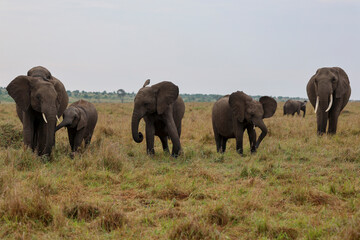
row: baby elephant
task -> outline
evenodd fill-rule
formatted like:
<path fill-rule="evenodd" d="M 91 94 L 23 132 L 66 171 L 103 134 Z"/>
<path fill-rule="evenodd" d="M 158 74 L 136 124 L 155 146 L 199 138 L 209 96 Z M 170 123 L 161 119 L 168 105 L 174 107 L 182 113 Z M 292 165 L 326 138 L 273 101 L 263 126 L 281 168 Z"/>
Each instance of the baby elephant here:
<path fill-rule="evenodd" d="M 293 117 L 296 112 L 299 116 L 300 115 L 300 111 L 303 111 L 303 117 L 305 117 L 306 111 L 306 105 L 307 101 L 287 100 L 284 105 L 283 108 L 284 115 L 291 114 Z"/>
<path fill-rule="evenodd" d="M 85 143 L 85 147 L 90 144 L 94 129 L 97 122 L 98 116 L 95 106 L 91 103 L 84 100 L 80 100 L 73 103 L 64 111 L 63 116 L 63 121 L 56 127 L 56 131 L 63 127 L 67 127 L 69 142 L 71 147 L 72 153 L 72 157 L 78 148 L 81 144 L 84 139 Z"/>
<path fill-rule="evenodd" d="M 262 140 L 267 135 L 267 128 L 262 119 L 271 117 L 275 113 L 277 106 L 277 102 L 273 98 L 265 96 L 260 98 L 259 101 L 255 101 L 249 96 L 243 92 L 238 91 L 223 97 L 214 104 L 212 112 L 212 121 L 217 150 L 219 152 L 225 152 L 226 147 L 226 143 L 229 138 L 236 138 L 236 149 L 239 154 L 243 154 L 243 138 L 244 130 L 247 130 L 249 137 L 251 152 L 255 152 Z M 256 133 L 254 127 L 256 126 L 260 128 L 262 132 L 256 142 Z"/>

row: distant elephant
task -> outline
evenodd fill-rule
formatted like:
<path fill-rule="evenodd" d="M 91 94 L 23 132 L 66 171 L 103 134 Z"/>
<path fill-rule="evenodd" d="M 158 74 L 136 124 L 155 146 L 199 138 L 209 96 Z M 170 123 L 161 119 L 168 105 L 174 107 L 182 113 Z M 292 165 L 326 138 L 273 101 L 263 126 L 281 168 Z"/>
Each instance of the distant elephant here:
<path fill-rule="evenodd" d="M 236 138 L 236 149 L 239 154 L 243 154 L 243 138 L 244 130 L 247 129 L 250 144 L 251 152 L 256 152 L 256 150 L 267 133 L 267 129 L 263 121 L 263 118 L 269 118 L 275 113 L 277 106 L 277 102 L 273 98 L 266 96 L 261 97 L 258 102 L 253 99 L 242 91 L 238 91 L 221 98 L 214 104 L 212 111 L 212 121 L 214 134 L 216 143 L 217 152 L 225 152 L 227 140 L 230 138 Z M 255 126 L 260 128 L 262 132 L 256 142 L 256 133 L 254 127 Z"/>
<path fill-rule="evenodd" d="M 306 111 L 306 105 L 307 101 L 288 100 L 287 100 L 284 105 L 283 108 L 284 115 L 288 114 L 288 115 L 290 114 L 294 116 L 295 112 L 296 113 L 299 115 L 300 115 L 300 111 L 303 111 L 303 117 L 305 117 Z"/>
<path fill-rule="evenodd" d="M 89 145 L 97 122 L 98 116 L 97 111 L 94 105 L 88 101 L 82 100 L 73 103 L 64 111 L 63 116 L 63 120 L 56 128 L 56 132 L 63 127 L 67 127 L 69 141 L 71 148 L 72 152 L 72 156 L 74 155 L 78 148 L 81 144 L 84 139 L 85 143 L 85 147 Z"/>
<path fill-rule="evenodd" d="M 15 100 L 17 113 L 23 125 L 23 136 L 24 144 L 30 147 L 33 151 L 37 150 L 38 155 L 50 155 L 52 148 L 55 144 L 55 132 L 56 122 L 66 108 L 68 103 L 68 96 L 64 86 L 61 81 L 52 76 L 50 72 L 44 67 L 38 66 L 29 70 L 27 76 L 17 76 L 6 88 L 10 96 Z"/>
<path fill-rule="evenodd" d="M 317 133 L 320 135 L 326 132 L 327 124 L 328 119 L 329 121 L 328 134 L 336 134 L 338 118 L 342 110 L 348 102 L 351 94 L 351 90 L 349 80 L 347 75 L 344 70 L 338 67 L 334 67 L 328 68 L 321 68 L 317 70 L 316 74 L 312 76 L 307 85 L 307 94 L 309 99 L 311 103 L 315 109 L 317 120 Z"/>
<path fill-rule="evenodd" d="M 147 152 L 149 154 L 154 154 L 154 134 L 160 138 L 162 144 L 163 150 L 168 152 L 168 136 L 173 143 L 172 156 L 177 157 L 181 150 L 180 138 L 181 132 L 181 123 L 185 110 L 185 106 L 183 101 L 179 94 L 179 88 L 171 82 L 166 81 L 153 85 L 150 87 L 146 87 L 151 81 L 147 80 L 137 94 L 134 100 L 134 107 L 131 124 L 132 132 L 132 136 L 135 142 L 140 143 L 143 139 L 143 134 L 138 131 L 139 122 L 143 117 L 145 121 Z"/>

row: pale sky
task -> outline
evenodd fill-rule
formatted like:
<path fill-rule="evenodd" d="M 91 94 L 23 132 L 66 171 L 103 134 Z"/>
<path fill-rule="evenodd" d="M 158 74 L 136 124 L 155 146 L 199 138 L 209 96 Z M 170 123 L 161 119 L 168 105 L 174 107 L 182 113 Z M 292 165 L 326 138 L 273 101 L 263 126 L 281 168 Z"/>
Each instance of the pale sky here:
<path fill-rule="evenodd" d="M 251 95 L 260 95 L 306 97 L 306 84 L 319 67 L 338 66 L 343 68 L 349 76 L 352 89 L 351 99 L 360 99 L 360 0 L 169 0 L 0 0 L 0 86 L 6 87 L 8 83 L 18 75 L 25 75 L 31 67 L 41 65 L 47 68 L 64 83 L 66 89 L 92 91 L 115 91 L 121 87 L 128 92 L 137 92 L 147 78 L 151 78 L 151 84 L 166 80 L 171 81 L 178 85 L 181 93 L 202 93 L 227 94 L 241 89 Z"/>

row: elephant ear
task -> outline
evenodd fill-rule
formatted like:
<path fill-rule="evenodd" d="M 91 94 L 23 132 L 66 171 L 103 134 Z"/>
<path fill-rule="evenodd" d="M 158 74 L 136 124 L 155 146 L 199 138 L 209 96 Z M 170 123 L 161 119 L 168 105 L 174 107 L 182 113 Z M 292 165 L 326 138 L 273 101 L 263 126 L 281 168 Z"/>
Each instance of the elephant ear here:
<path fill-rule="evenodd" d="M 277 103 L 275 99 L 267 96 L 264 96 L 260 98 L 259 101 L 263 106 L 264 113 L 263 118 L 269 118 L 273 116 L 277 108 Z"/>
<path fill-rule="evenodd" d="M 78 116 L 79 114 L 79 120 L 77 126 L 77 131 L 81 130 L 83 128 L 87 125 L 88 119 L 86 113 L 85 114 L 84 110 L 79 110 Z"/>
<path fill-rule="evenodd" d="M 236 119 L 238 119 L 239 122 L 243 122 L 245 117 L 245 115 L 246 103 L 252 101 L 252 98 L 243 92 L 242 91 L 238 91 L 233 93 L 229 96 L 229 104 Z"/>
<path fill-rule="evenodd" d="M 55 89 L 57 93 L 57 97 L 56 101 L 58 108 L 58 113 L 57 111 L 58 116 L 61 116 L 67 107 L 69 99 L 65 88 L 61 81 L 54 77 L 52 77 L 52 79 L 48 82 L 51 82 L 54 86 Z"/>
<path fill-rule="evenodd" d="M 165 81 L 154 85 L 150 88 L 154 89 L 157 96 L 157 113 L 162 115 L 169 106 L 170 105 L 175 102 L 179 95 L 179 90 L 178 86 L 177 86 L 171 82 L 167 81 Z"/>
<path fill-rule="evenodd" d="M 336 67 L 334 67 L 335 73 L 337 74 L 338 78 L 338 84 L 336 89 L 335 90 L 335 97 L 338 98 L 342 98 L 346 92 L 349 86 L 349 82 L 348 77 L 344 70 L 340 68 Z"/>
<path fill-rule="evenodd" d="M 30 105 L 31 100 L 30 97 L 30 92 L 31 94 L 30 87 L 30 82 L 32 78 L 31 77 L 23 76 L 24 75 L 16 77 L 14 80 L 13 79 L 10 83 L 6 88 L 9 94 L 15 101 L 22 111 L 27 111 Z"/>

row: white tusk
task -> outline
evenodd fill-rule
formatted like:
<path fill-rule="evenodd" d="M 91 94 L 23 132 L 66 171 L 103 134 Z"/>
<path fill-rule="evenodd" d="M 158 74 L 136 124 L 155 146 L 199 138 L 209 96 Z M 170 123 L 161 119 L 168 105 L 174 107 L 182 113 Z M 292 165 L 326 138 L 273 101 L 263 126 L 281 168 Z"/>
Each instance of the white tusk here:
<path fill-rule="evenodd" d="M 316 104 L 315 108 L 314 112 L 315 111 L 316 114 L 319 104 L 319 96 L 317 96 Z"/>
<path fill-rule="evenodd" d="M 333 96 L 331 93 L 330 98 L 330 102 L 328 107 L 325 112 L 327 112 L 331 109 L 333 102 Z"/>
<path fill-rule="evenodd" d="M 44 113 L 42 113 L 43 118 L 46 124 L 47 123 L 48 123 Z"/>
<path fill-rule="evenodd" d="M 56 114 L 56 118 L 59 124 L 60 124 L 60 121 L 57 115 Z"/>

